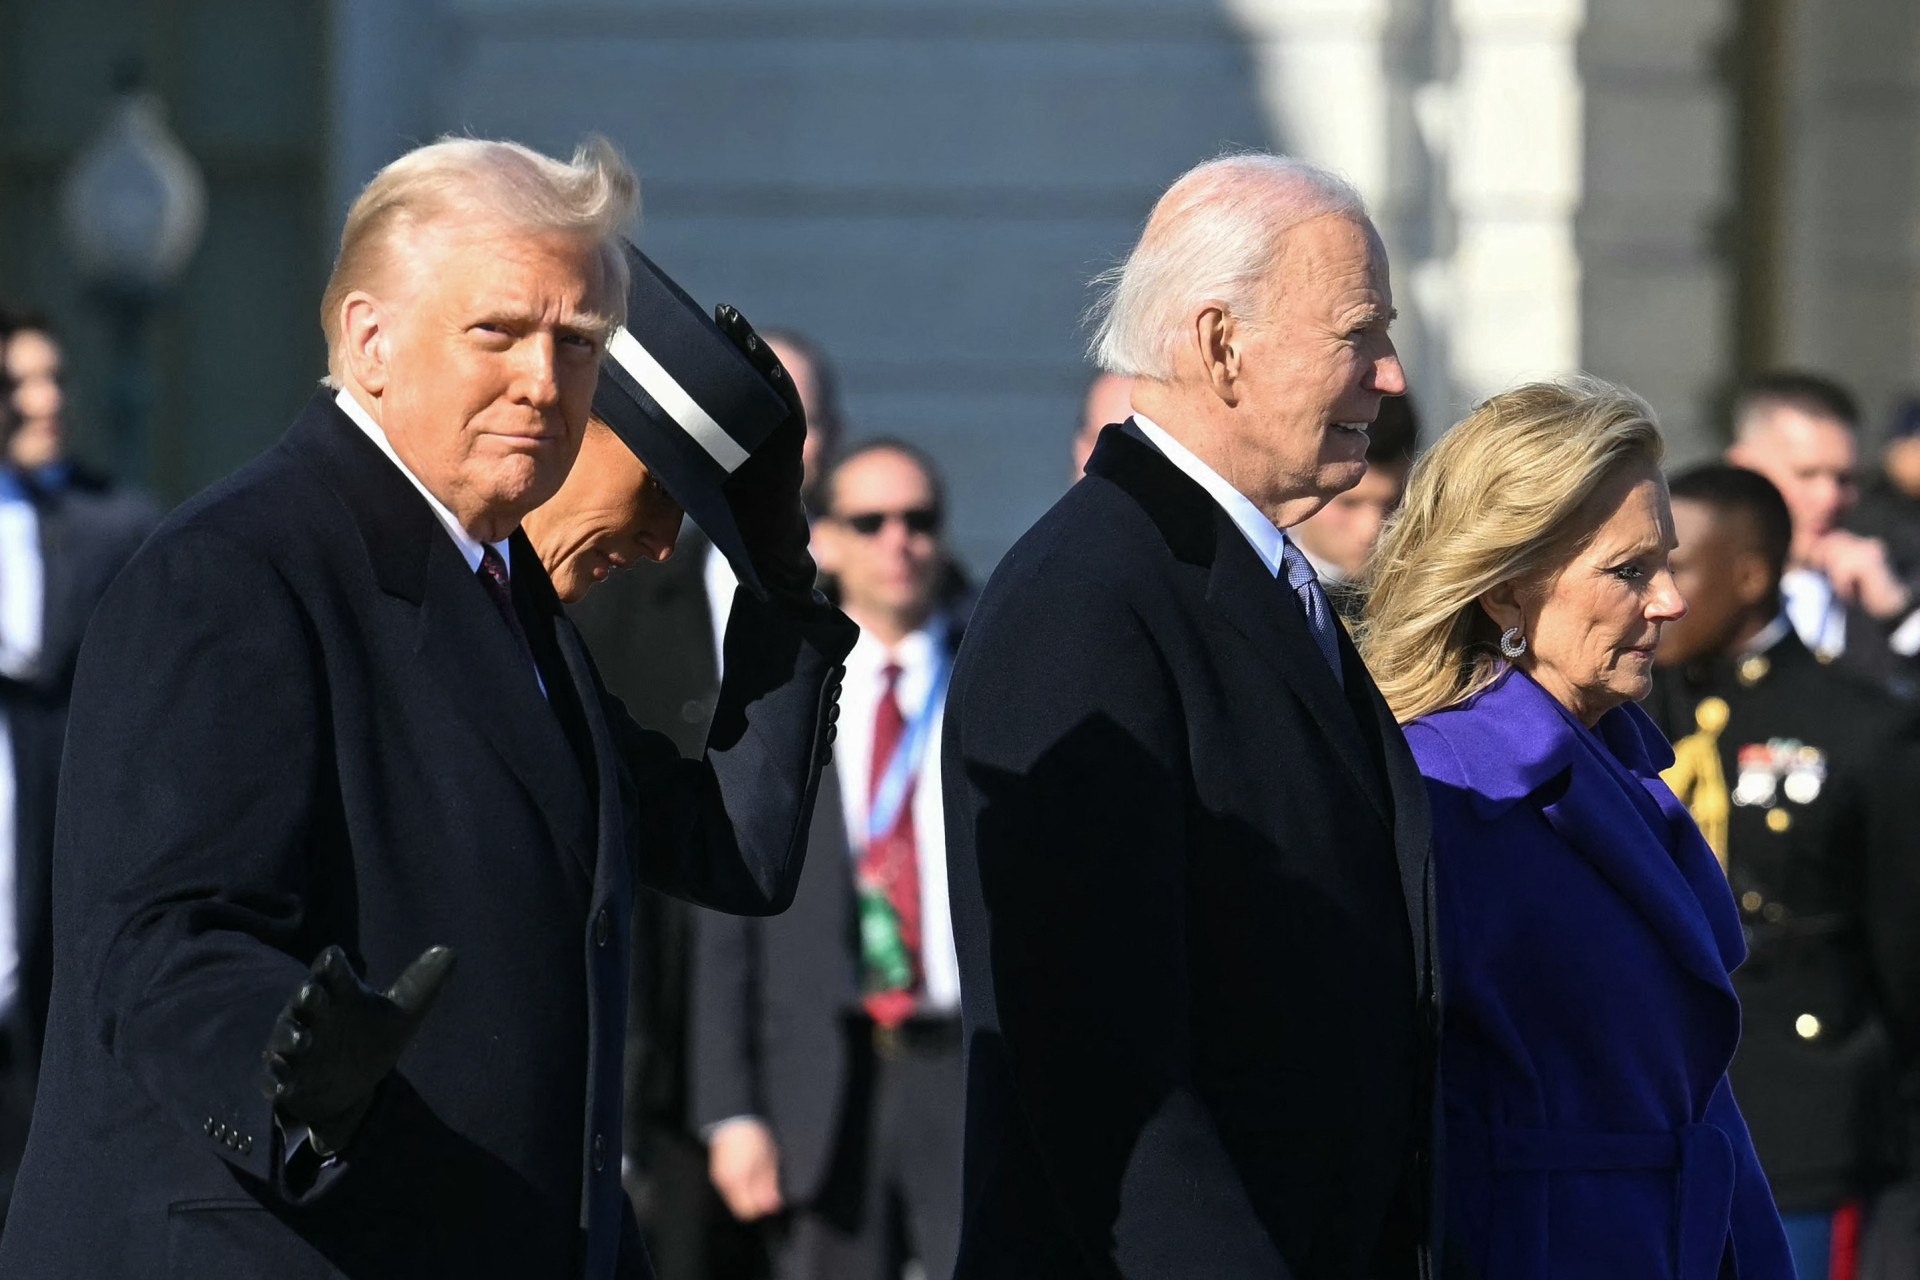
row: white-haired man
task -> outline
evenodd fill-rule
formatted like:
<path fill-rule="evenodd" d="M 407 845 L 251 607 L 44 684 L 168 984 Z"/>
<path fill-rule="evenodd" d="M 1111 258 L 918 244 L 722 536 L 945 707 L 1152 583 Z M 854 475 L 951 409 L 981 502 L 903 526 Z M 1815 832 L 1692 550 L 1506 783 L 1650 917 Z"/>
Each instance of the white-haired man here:
<path fill-rule="evenodd" d="M 958 1279 L 1188 1277 L 1198 1280 L 1413 1277 L 1428 1274 L 1436 1014 L 1427 803 L 1404 741 L 1304 559 L 1283 533 L 1362 476 L 1368 421 L 1405 384 L 1387 328 L 1393 314 L 1385 254 L 1356 194 L 1343 181 L 1294 159 L 1248 154 L 1201 164 L 1168 189 L 1126 263 L 1111 275 L 1093 355 L 1107 371 L 1134 377 L 1131 419 L 1104 431 L 1082 480 L 1012 549 L 984 591 L 953 676 L 944 737 L 951 889 L 969 1052 L 965 1207 Z"/>
<path fill-rule="evenodd" d="M 6 1276 L 645 1276 L 650 1273 L 619 1178 L 621 1063 L 634 880 L 732 910 L 777 911 L 792 897 L 850 623 L 815 600 L 799 493 L 801 422 L 792 418 L 733 472 L 739 527 L 765 592 L 735 605 L 727 677 L 705 759 L 688 762 L 609 700 L 519 523 L 562 484 L 579 448 L 609 338 L 638 349 L 623 328 L 628 269 L 617 235 L 637 199 L 632 172 L 600 141 L 563 163 L 510 144 L 455 139 L 416 150 L 382 171 L 351 209 L 322 312 L 332 377 L 276 448 L 174 513 L 121 576 L 96 614 L 76 675 L 56 849 L 54 988 L 42 1087 L 0 1265 Z"/>

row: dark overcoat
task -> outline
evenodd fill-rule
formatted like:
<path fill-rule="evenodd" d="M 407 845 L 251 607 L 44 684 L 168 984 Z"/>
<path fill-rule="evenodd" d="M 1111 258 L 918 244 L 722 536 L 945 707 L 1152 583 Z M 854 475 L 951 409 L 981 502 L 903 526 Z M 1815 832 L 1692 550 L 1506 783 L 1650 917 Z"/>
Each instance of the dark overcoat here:
<path fill-rule="evenodd" d="M 1441 1074 L 1445 1112 L 1449 1246 L 1478 1280 L 1793 1280 L 1785 1236 L 1726 1075 L 1740 1032 L 1740 1010 L 1728 974 L 1745 956 L 1740 927 L 1724 876 L 1689 815 L 1658 775 L 1673 755 L 1649 717 L 1635 704 L 1614 708 L 1589 732 L 1525 674 L 1508 669 L 1494 685 L 1460 707 L 1415 721 L 1406 734 L 1431 789 L 1442 952 L 1447 968 Z"/>
<path fill-rule="evenodd" d="M 691 1048 L 693 1117 L 701 1129 L 746 1114 L 766 1120 L 779 1145 L 783 1195 L 795 1205 L 811 1205 L 824 1187 L 843 1137 L 861 1129 L 848 1118 L 858 1096 L 847 1031 L 849 1020 L 864 1017 L 860 989 L 861 955 L 853 857 L 836 773 L 823 779 L 809 843 L 810 856 L 792 907 L 777 917 L 750 918 L 702 911 L 697 918 Z M 960 643 L 966 623 L 964 604 L 948 613 L 946 632 L 950 645 Z"/>
<path fill-rule="evenodd" d="M 729 636 L 728 677 L 704 759 L 684 762 L 666 738 L 638 729 L 603 688 L 527 541 L 513 537 L 513 594 L 548 696 L 489 597 L 409 480 L 321 393 L 275 449 L 172 515 L 104 599 L 79 660 L 64 769 L 54 885 L 55 973 L 42 1086 L 0 1263 L 7 1277 L 645 1276 L 649 1272 L 619 1180 L 620 1082 L 635 879 L 723 909 L 773 912 L 791 899 L 825 744 L 838 663 L 855 634 L 843 617 L 740 601 Z M 453 946 L 460 967 L 344 1156 L 304 1188 L 288 1176 L 284 1140 L 256 1081 L 264 1039 L 316 952 L 338 942 L 367 980 L 385 986 L 427 946 Z"/>
<path fill-rule="evenodd" d="M 973 614 L 948 701 L 944 760 L 952 902 L 962 976 L 968 1062 L 965 1198 L 959 1280 L 1184 1277 L 1230 1280 L 1419 1275 L 1428 1248 L 1436 975 L 1429 942 L 1430 858 L 1425 794 L 1403 740 L 1357 654 L 1341 633 L 1344 691 L 1313 642 L 1302 612 L 1222 509 L 1129 424 L 1104 431 L 1084 478 L 1009 552 Z"/>

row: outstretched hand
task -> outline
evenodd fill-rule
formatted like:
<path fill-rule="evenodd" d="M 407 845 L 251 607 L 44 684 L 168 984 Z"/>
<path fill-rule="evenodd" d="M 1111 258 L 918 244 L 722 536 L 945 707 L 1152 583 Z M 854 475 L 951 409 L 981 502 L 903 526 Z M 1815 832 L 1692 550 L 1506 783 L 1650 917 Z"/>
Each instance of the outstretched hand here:
<path fill-rule="evenodd" d="M 811 597 L 818 572 L 809 550 L 810 528 L 801 496 L 804 479 L 804 449 L 807 427 L 804 405 L 795 382 L 772 348 L 735 308 L 721 303 L 714 310 L 716 325 L 778 393 L 789 409 L 789 416 L 730 477 L 724 491 L 755 569 L 769 593 Z"/>
<path fill-rule="evenodd" d="M 370 1106 L 377 1088 L 414 1038 L 455 966 L 455 953 L 447 947 L 431 947 L 414 961 L 383 995 L 360 980 L 339 946 L 329 946 L 315 959 L 310 978 L 299 987 L 281 1013 L 268 1039 L 260 1085 L 283 1118 L 306 1125 L 316 1148 L 323 1155 L 339 1151 L 350 1140 Z"/>

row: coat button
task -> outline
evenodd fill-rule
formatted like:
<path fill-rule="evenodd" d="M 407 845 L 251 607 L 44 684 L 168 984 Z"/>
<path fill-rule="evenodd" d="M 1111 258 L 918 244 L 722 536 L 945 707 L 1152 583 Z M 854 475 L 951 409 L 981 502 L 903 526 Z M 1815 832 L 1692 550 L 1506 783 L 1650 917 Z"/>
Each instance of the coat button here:
<path fill-rule="evenodd" d="M 204 1132 L 210 1136 L 214 1133 L 217 1123 L 215 1119 L 211 1116 L 206 1119 L 204 1126 Z"/>
<path fill-rule="evenodd" d="M 600 1172 L 604 1170 L 606 1162 L 606 1143 L 603 1135 L 597 1133 L 593 1136 L 591 1145 L 592 1165 L 594 1172 Z"/>
<path fill-rule="evenodd" d="M 594 939 L 597 946 L 606 946 L 610 935 L 610 918 L 607 910 L 603 907 L 595 917 L 593 928 Z"/>
<path fill-rule="evenodd" d="M 228 1132 L 228 1128 L 223 1122 L 215 1125 L 211 1135 L 217 1140 L 224 1142 Z"/>
<path fill-rule="evenodd" d="M 239 1152 L 243 1155 L 249 1155 L 253 1147 L 253 1141 L 250 1135 L 241 1137 L 239 1148 Z"/>
<path fill-rule="evenodd" d="M 687 724 L 696 724 L 702 719 L 705 713 L 705 708 L 703 702 L 696 700 L 689 700 L 684 702 L 681 711 L 681 717 Z"/>

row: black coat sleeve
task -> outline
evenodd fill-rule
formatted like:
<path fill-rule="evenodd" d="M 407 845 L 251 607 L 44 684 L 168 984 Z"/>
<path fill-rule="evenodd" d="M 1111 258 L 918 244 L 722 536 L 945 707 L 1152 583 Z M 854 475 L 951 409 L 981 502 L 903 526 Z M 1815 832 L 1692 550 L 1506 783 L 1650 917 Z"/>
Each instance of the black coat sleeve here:
<path fill-rule="evenodd" d="M 717 910 L 748 915 L 777 914 L 791 903 L 801 869 L 818 782 L 829 753 L 829 731 L 845 657 L 859 634 L 853 623 L 832 606 L 760 601 L 745 590 L 737 591 L 724 643 L 725 670 L 705 752 L 699 760 L 684 760 L 665 735 L 639 728 L 613 698 L 606 698 L 608 718 L 637 795 L 631 808 L 637 880 L 653 888 Z"/>
<path fill-rule="evenodd" d="M 690 1016 L 692 1121 L 698 1131 L 726 1120 L 747 1115 L 766 1116 L 766 1104 L 761 1087 L 761 1064 L 757 1033 L 760 1022 L 759 956 L 761 923 L 750 918 L 701 912 L 694 921 L 693 989 Z"/>
<path fill-rule="evenodd" d="M 74 935 L 62 953 L 79 959 L 59 980 L 84 984 L 90 1024 L 115 1060 L 182 1128 L 206 1140 L 207 1149 L 270 1184 L 280 1171 L 271 1107 L 257 1086 L 262 1050 L 277 1013 L 308 970 L 295 956 L 309 885 L 309 838 L 321 816 L 316 784 L 326 749 L 319 657 L 291 592 L 267 563 L 215 534 L 180 532 L 133 563 L 101 604 L 79 662 L 62 780 L 56 852 L 56 928 Z M 236 1146 L 214 1137 L 214 1127 L 245 1139 Z"/>
<path fill-rule="evenodd" d="M 1173 678 L 1147 629 L 1110 584 L 1064 583 L 1040 600 L 1006 602 L 989 620 L 977 614 L 948 704 L 944 768 L 954 875 L 976 875 L 977 912 L 955 908 L 963 953 L 989 956 L 989 991 L 965 991 L 972 1037 L 998 1036 L 1051 1189 L 1095 1275 L 1142 1277 L 1205 1275 L 1223 1280 L 1277 1280 L 1289 1273 L 1194 1082 L 1188 966 L 1187 856 L 1195 818 L 1185 731 Z"/>

